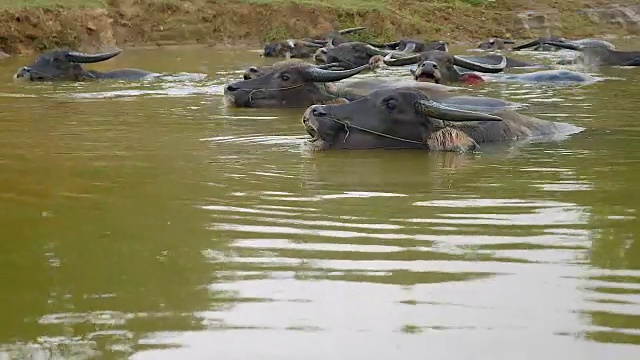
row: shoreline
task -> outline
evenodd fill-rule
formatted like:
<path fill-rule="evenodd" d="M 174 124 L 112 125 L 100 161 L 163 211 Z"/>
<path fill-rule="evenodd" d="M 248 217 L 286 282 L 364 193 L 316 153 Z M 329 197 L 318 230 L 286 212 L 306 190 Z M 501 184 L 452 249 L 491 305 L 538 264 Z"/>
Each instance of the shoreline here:
<path fill-rule="evenodd" d="M 59 47 L 67 47 L 80 51 L 100 51 L 106 49 L 200 44 L 218 49 L 260 49 L 267 41 L 306 36 L 317 36 L 330 30 L 358 26 L 367 26 L 366 31 L 348 36 L 355 41 L 385 42 L 406 38 L 422 40 L 442 40 L 454 43 L 473 43 L 492 36 L 516 39 L 526 39 L 553 34 L 570 38 L 614 36 L 618 38 L 640 33 L 640 26 L 629 13 L 635 14 L 640 11 L 639 1 L 629 0 L 620 5 L 607 5 L 605 0 L 566 0 L 560 4 L 552 0 L 538 0 L 533 7 L 532 2 L 523 0 L 445 0 L 430 4 L 413 0 L 371 0 L 355 8 L 346 6 L 354 0 L 330 0 L 312 5 L 301 0 L 279 1 L 233 0 L 229 1 L 207 0 L 105 0 L 104 7 L 67 7 L 55 4 L 57 0 L 38 0 L 53 3 L 47 7 L 0 7 L 0 51 L 12 55 L 30 54 Z"/>

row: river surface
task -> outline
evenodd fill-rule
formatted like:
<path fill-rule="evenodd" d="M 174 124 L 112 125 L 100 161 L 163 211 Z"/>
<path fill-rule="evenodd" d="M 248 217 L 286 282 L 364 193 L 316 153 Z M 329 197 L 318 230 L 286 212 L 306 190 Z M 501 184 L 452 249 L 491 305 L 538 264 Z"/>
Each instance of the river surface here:
<path fill-rule="evenodd" d="M 273 63 L 253 51 L 224 52 L 204 47 L 170 47 L 155 49 L 131 49 L 105 63 L 86 66 L 98 70 L 133 66 L 177 75 L 145 83 L 22 84 L 12 82 L 12 72 L 32 58 L 16 58 L 0 63 L 0 359 L 371 359 L 640 359 L 640 144 L 640 68 L 602 68 L 591 73 L 606 80 L 586 86 L 550 86 L 489 83 L 476 91 L 531 105 L 524 113 L 585 127 L 585 131 L 565 139 L 486 147 L 478 154 L 433 153 L 379 150 L 306 153 L 301 145 L 308 138 L 300 121 L 301 109 L 232 109 L 223 105 L 222 85 L 240 76 L 245 65 Z"/>

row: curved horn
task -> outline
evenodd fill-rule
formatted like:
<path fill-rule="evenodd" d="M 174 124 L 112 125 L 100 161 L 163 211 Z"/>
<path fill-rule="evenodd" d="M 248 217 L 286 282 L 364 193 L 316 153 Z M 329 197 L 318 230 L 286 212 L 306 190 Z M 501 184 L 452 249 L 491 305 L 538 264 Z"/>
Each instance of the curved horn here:
<path fill-rule="evenodd" d="M 476 121 L 502 121 L 502 118 L 497 116 L 473 111 L 459 109 L 446 106 L 432 100 L 419 100 L 414 104 L 417 111 L 429 117 L 447 121 L 455 122 Z"/>
<path fill-rule="evenodd" d="M 375 55 L 378 55 L 385 56 L 393 52 L 392 50 L 385 50 L 377 48 L 369 44 L 365 43 L 365 48 Z"/>
<path fill-rule="evenodd" d="M 78 52 L 73 51 L 68 53 L 66 56 L 71 62 L 78 63 L 92 63 L 104 61 L 114 57 L 120 54 L 123 50 L 116 50 L 111 52 L 94 54 L 89 54 Z"/>
<path fill-rule="evenodd" d="M 348 78 L 357 74 L 363 71 L 363 70 L 370 69 L 370 65 L 364 65 L 359 67 L 347 70 L 340 71 L 332 70 L 327 70 L 316 67 L 311 67 L 306 70 L 305 74 L 308 80 L 315 82 L 330 82 L 339 81 Z"/>
<path fill-rule="evenodd" d="M 395 41 L 391 42 L 380 44 L 369 42 L 365 42 L 365 43 L 377 48 L 386 48 L 384 47 L 391 48 L 397 48 L 401 41 Z"/>
<path fill-rule="evenodd" d="M 345 70 L 344 69 L 340 62 L 335 62 L 333 63 L 325 64 L 321 65 L 317 65 L 318 68 L 323 69 L 330 69 L 332 68 Z"/>
<path fill-rule="evenodd" d="M 516 51 L 524 49 L 533 47 L 541 44 L 540 39 L 537 39 L 522 45 L 516 46 L 511 49 L 514 51 Z"/>
<path fill-rule="evenodd" d="M 304 41 L 312 42 L 313 43 L 320 44 L 324 45 L 328 43 L 330 41 L 327 39 L 309 39 L 305 38 Z"/>
<path fill-rule="evenodd" d="M 416 43 L 412 42 L 408 42 L 405 48 L 400 51 L 405 52 L 413 52 L 413 49 L 414 51 L 416 47 Z"/>
<path fill-rule="evenodd" d="M 392 53 L 389 53 L 383 60 L 384 64 L 388 66 L 401 66 L 414 64 L 420 61 L 420 55 L 422 54 L 417 54 L 407 57 L 396 59 L 392 59 Z"/>
<path fill-rule="evenodd" d="M 505 69 L 507 62 L 506 56 L 499 55 L 502 59 L 500 63 L 496 65 L 484 64 L 480 63 L 454 55 L 453 57 L 454 61 L 454 65 L 468 69 L 474 71 L 482 72 L 487 73 L 497 73 L 501 72 Z"/>
<path fill-rule="evenodd" d="M 515 44 L 515 41 L 514 40 L 510 40 L 504 39 L 502 40 L 504 44 Z"/>
<path fill-rule="evenodd" d="M 579 45 L 569 43 L 554 41 L 544 41 L 543 43 L 547 45 L 549 45 L 557 47 L 576 51 L 580 51 L 584 48 Z"/>
<path fill-rule="evenodd" d="M 366 29 L 366 27 L 353 27 L 355 28 L 351 28 L 340 30 L 337 32 L 342 35 L 351 33 L 360 31 Z"/>
<path fill-rule="evenodd" d="M 307 41 L 299 40 L 298 43 L 308 47 L 310 47 L 321 48 L 325 46 L 322 44 Z"/>

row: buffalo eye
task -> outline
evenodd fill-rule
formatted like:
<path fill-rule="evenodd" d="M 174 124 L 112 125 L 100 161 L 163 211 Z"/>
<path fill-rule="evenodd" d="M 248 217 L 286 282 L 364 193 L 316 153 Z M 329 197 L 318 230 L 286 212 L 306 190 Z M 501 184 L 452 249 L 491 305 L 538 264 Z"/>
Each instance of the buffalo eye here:
<path fill-rule="evenodd" d="M 385 107 L 388 108 L 386 109 L 392 111 L 396 109 L 397 108 L 397 104 L 395 100 L 391 99 L 385 103 Z"/>
<path fill-rule="evenodd" d="M 290 76 L 288 74 L 284 73 L 280 75 L 280 80 L 284 81 L 288 81 L 290 80 Z"/>

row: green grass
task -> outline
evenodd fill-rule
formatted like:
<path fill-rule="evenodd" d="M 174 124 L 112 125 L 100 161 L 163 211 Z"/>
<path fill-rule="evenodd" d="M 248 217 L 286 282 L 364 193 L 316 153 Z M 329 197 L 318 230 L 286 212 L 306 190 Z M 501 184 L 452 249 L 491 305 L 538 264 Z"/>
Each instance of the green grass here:
<path fill-rule="evenodd" d="M 64 6 L 69 8 L 88 7 L 96 8 L 97 7 L 106 7 L 106 4 L 104 0 L 0 0 L 0 9 L 4 8 L 7 9 L 13 9 L 31 7 L 46 8 L 56 6 Z"/>

